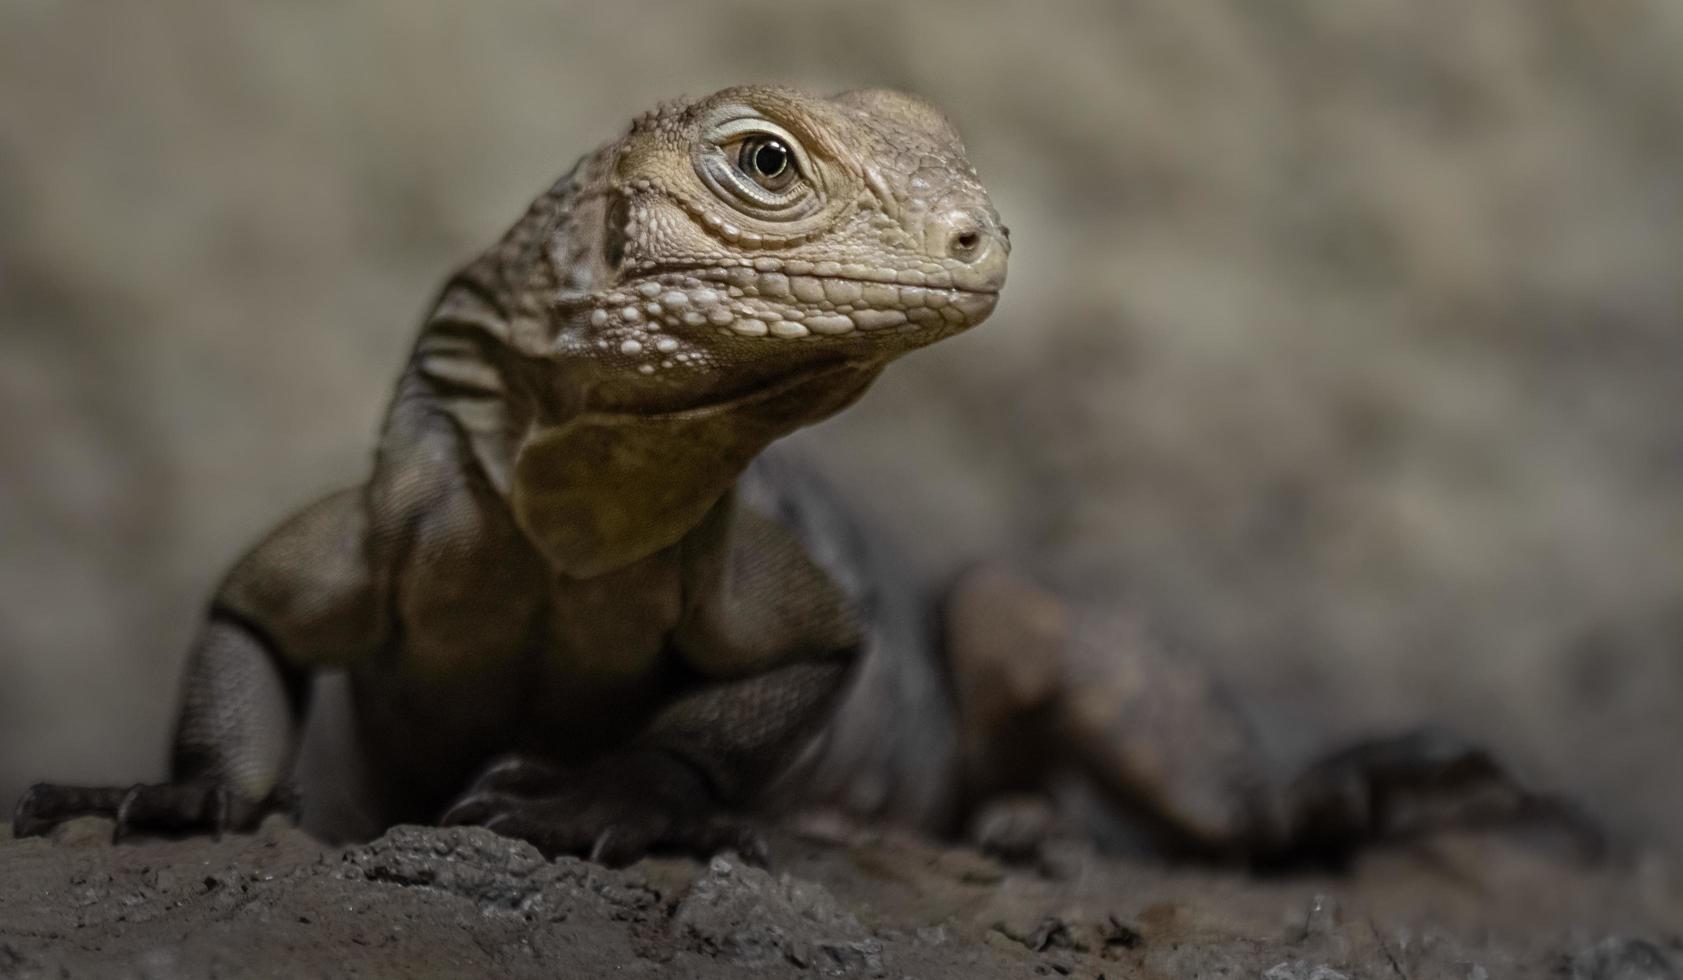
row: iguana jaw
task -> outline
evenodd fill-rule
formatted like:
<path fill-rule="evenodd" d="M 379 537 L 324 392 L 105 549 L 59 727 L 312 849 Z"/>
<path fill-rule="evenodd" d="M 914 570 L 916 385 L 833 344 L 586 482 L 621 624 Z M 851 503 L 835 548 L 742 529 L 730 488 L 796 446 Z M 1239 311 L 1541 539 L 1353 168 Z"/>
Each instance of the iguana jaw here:
<path fill-rule="evenodd" d="M 840 363 L 878 368 L 912 350 L 952 337 L 984 321 L 998 302 L 998 292 L 892 284 L 836 277 L 798 276 L 752 270 L 751 278 L 737 270 L 694 270 L 642 280 L 637 287 L 606 297 L 622 310 L 635 309 L 643 322 L 643 330 L 599 335 L 593 342 L 601 356 L 562 359 L 573 362 L 593 393 L 593 406 L 634 411 L 665 411 L 702 404 L 725 404 L 748 393 L 782 385 L 785 381 L 825 371 Z M 843 302 L 800 300 L 784 284 L 792 278 L 802 295 L 835 297 Z M 731 297 L 722 284 L 750 282 L 736 288 L 743 296 Z M 786 294 L 773 302 L 764 298 L 768 290 Z M 642 360 L 628 371 L 625 360 Z"/>

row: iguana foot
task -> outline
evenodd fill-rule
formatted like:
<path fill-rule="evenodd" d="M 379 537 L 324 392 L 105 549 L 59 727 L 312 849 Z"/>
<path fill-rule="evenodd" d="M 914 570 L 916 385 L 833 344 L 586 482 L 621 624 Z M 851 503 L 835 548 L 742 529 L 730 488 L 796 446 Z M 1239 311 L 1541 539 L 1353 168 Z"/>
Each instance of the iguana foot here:
<path fill-rule="evenodd" d="M 549 858 L 561 854 L 578 855 L 608 866 L 625 866 L 653 852 L 674 852 L 704 858 L 724 850 L 734 850 L 752 863 L 764 865 L 769 857 L 764 839 L 752 826 L 707 803 L 707 792 L 681 763 L 641 755 L 609 760 L 585 768 L 567 769 L 524 758 L 509 758 L 492 765 L 440 819 L 442 825 L 476 825 L 531 843 Z"/>
<path fill-rule="evenodd" d="M 1528 790 L 1488 752 L 1442 731 L 1420 730 L 1397 736 L 1370 739 L 1338 751 L 1314 764 L 1280 791 L 1287 832 L 1277 845 L 1260 849 L 1263 864 L 1343 863 L 1364 844 L 1418 837 L 1443 830 L 1486 830 L 1544 831 L 1558 836 L 1579 855 L 1589 860 L 1605 854 L 1608 841 L 1593 819 L 1567 801 Z"/>
<path fill-rule="evenodd" d="M 298 823 L 300 800 L 291 787 L 281 786 L 261 800 L 253 801 L 211 781 L 155 784 L 138 784 L 128 787 L 85 787 L 46 783 L 33 784 L 21 797 L 14 812 L 13 833 L 19 838 L 46 834 L 64 822 L 83 816 L 100 816 L 114 820 L 113 844 L 133 834 L 188 834 L 209 832 L 219 837 L 226 831 L 250 831 L 271 813 L 283 813 Z"/>

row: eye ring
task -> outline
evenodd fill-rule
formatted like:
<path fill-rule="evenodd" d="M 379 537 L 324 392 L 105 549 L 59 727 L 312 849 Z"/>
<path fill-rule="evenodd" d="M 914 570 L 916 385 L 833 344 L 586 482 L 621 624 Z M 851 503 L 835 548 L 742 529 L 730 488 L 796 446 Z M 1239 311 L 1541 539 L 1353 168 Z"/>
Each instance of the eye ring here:
<path fill-rule="evenodd" d="M 743 217 L 769 223 L 785 224 L 806 219 L 826 206 L 824 168 L 805 149 L 800 138 L 759 112 L 746 112 L 740 105 L 721 108 L 704 125 L 702 138 L 695 143 L 693 160 L 696 172 L 704 186 Z M 768 229 L 755 229 L 764 235 Z"/>
<path fill-rule="evenodd" d="M 746 176 L 767 190 L 775 193 L 786 190 L 800 175 L 793 153 L 790 148 L 775 136 L 761 135 L 743 139 L 736 155 L 736 167 Z"/>

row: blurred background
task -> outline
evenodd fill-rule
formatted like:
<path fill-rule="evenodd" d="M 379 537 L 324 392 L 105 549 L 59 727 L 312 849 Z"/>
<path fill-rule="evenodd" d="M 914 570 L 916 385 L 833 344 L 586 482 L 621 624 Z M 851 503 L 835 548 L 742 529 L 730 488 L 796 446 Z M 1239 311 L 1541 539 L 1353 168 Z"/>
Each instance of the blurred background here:
<path fill-rule="evenodd" d="M 754 79 L 824 90 L 883 84 L 926 95 L 956 119 L 1014 237 L 1012 283 L 987 327 L 898 364 L 857 408 L 799 440 L 933 574 L 980 555 L 1012 554 L 1062 589 L 1134 603 L 1186 652 L 1218 666 L 1286 759 L 1363 732 L 1436 721 L 1494 747 L 1532 782 L 1576 794 L 1617 829 L 1683 852 L 1683 143 L 1683 4 L 1652 0 L 1161 0 L 610 4 L 53 2 L 0 2 L 0 802 L 36 779 L 123 781 L 162 776 L 178 667 L 208 591 L 239 551 L 295 506 L 365 475 L 389 386 L 440 277 L 498 236 L 535 192 L 657 100 Z"/>

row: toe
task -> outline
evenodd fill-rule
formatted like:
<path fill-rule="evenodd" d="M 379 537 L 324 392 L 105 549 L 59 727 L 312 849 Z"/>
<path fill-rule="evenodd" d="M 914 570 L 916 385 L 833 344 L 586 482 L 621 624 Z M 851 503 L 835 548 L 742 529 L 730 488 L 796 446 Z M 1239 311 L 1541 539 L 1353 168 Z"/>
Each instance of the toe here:
<path fill-rule="evenodd" d="M 488 826 L 491 820 L 507 813 L 513 808 L 514 800 L 503 794 L 492 792 L 476 792 L 459 799 L 439 818 L 438 823 L 443 826 L 481 825 Z"/>
<path fill-rule="evenodd" d="M 472 788 L 474 792 L 510 793 L 527 796 L 535 796 L 547 791 L 553 792 L 565 783 L 566 772 L 560 768 L 522 756 L 509 756 L 501 759 L 483 771 L 475 781 Z"/>

